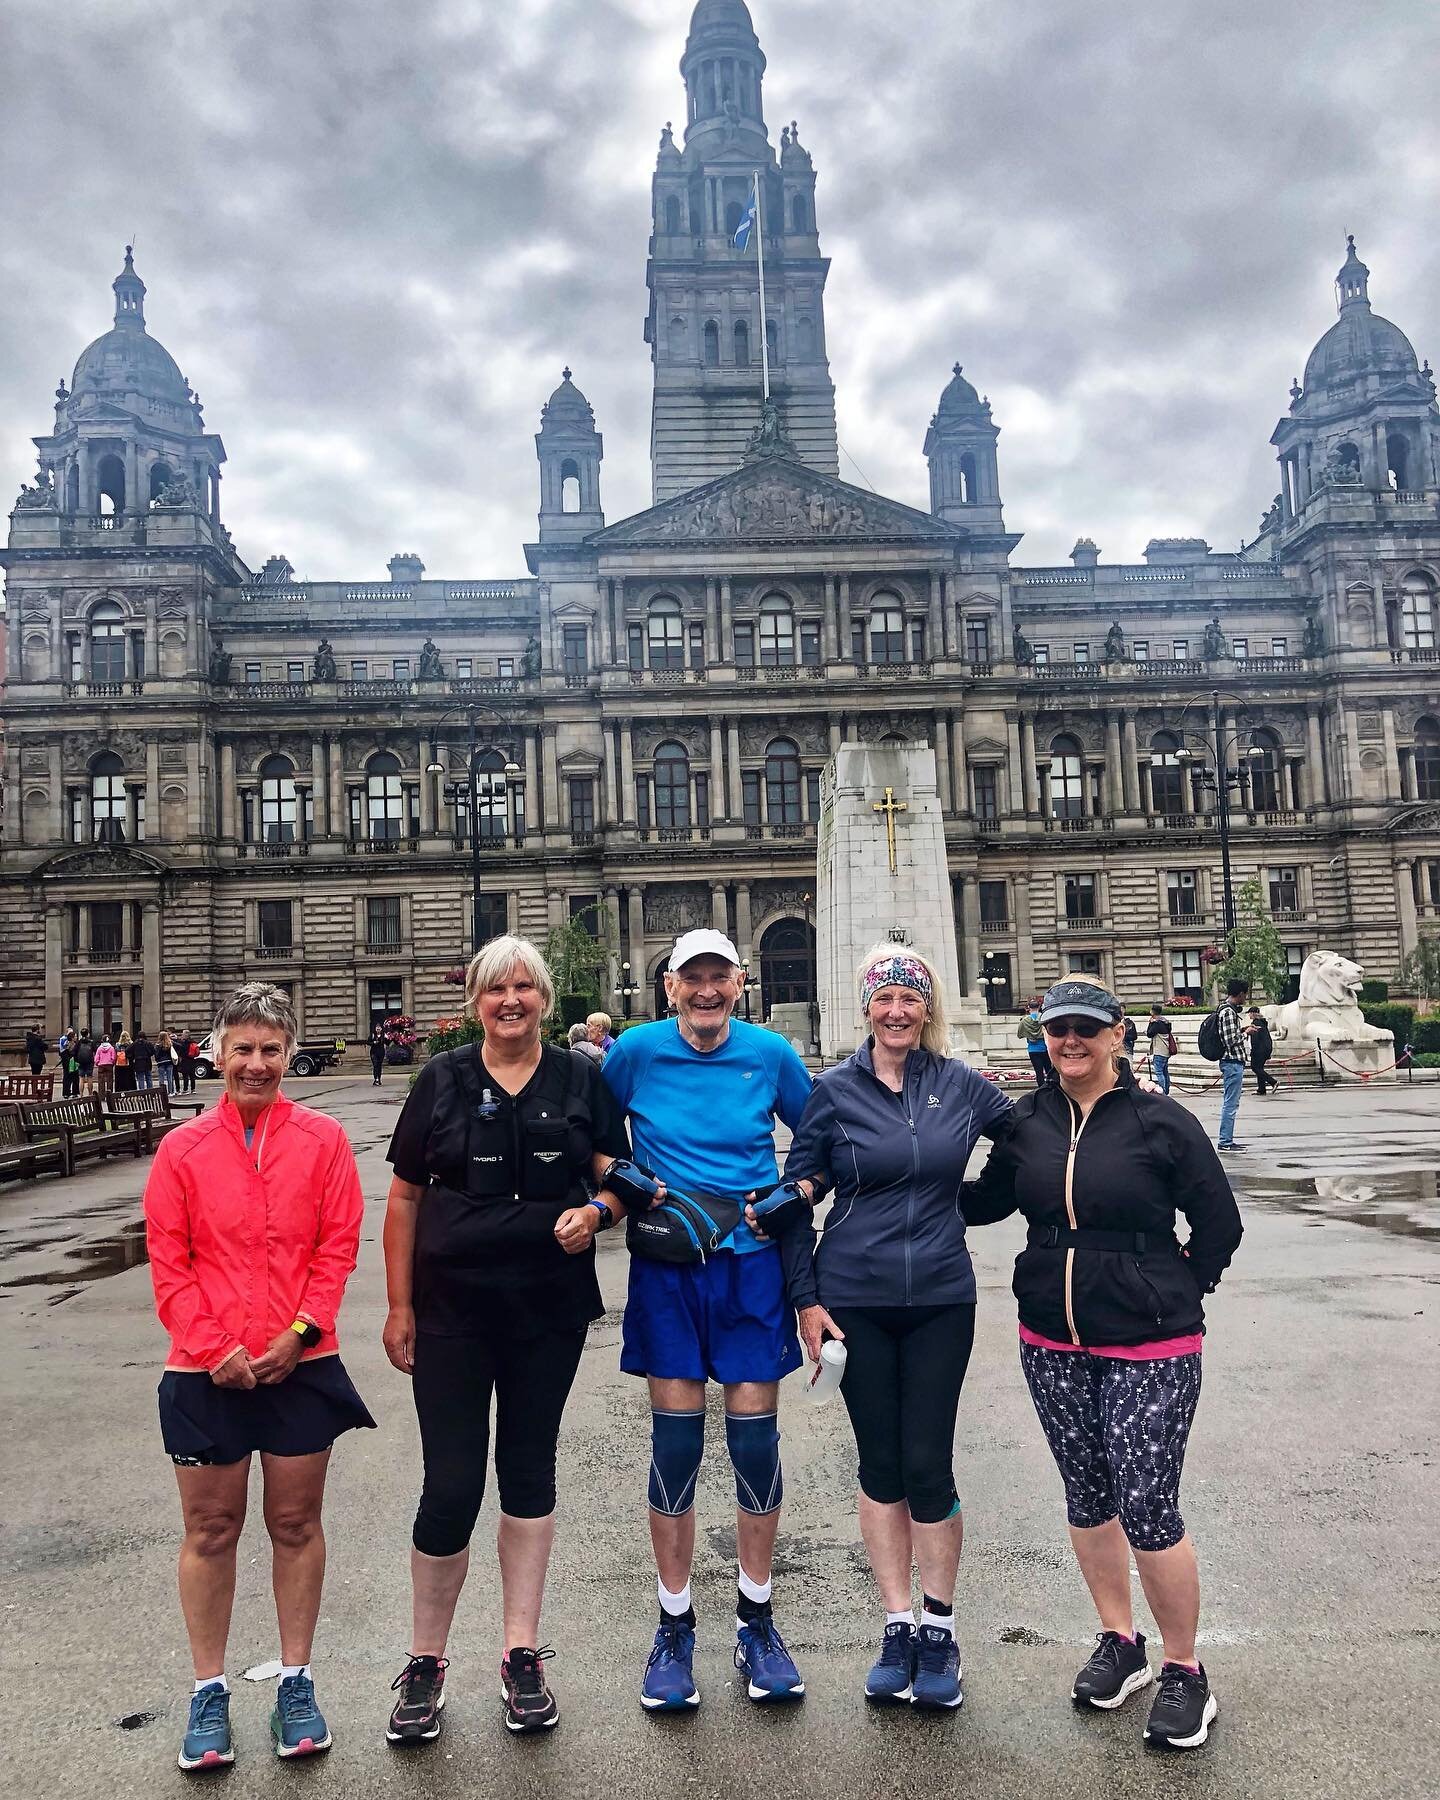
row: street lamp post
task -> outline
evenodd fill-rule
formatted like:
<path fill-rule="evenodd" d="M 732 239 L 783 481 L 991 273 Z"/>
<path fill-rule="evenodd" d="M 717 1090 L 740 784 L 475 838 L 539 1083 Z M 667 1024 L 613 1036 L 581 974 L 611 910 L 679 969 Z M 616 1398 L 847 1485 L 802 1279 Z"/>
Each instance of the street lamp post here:
<path fill-rule="evenodd" d="M 743 981 L 742 982 L 746 1021 L 749 1022 L 751 1018 L 751 979 L 749 962 L 747 958 L 741 963 Z"/>
<path fill-rule="evenodd" d="M 624 1018 L 628 1024 L 632 1014 L 632 1001 L 640 990 L 633 980 L 631 963 L 627 960 L 620 963 L 620 980 L 613 991 L 620 1000 L 622 1005 Z"/>
<path fill-rule="evenodd" d="M 471 918 L 471 955 L 477 954 L 482 946 L 483 937 L 480 912 L 481 884 L 481 844 L 478 816 L 478 769 L 477 710 L 472 707 L 466 709 L 468 724 L 467 771 L 466 793 L 472 892 Z M 510 828 L 509 798 L 523 772 L 518 764 L 508 760 L 502 770 L 506 783 L 507 810 L 505 823 L 508 836 Z M 425 770 L 428 775 L 445 774 L 445 765 L 439 761 L 438 742 L 432 737 L 432 759 Z M 453 804 L 462 790 L 457 783 L 447 783 L 442 797 Z M 447 715 L 435 722 L 437 731 Z"/>
<path fill-rule="evenodd" d="M 1238 789 L 1243 786 L 1238 732 L 1227 738 L 1224 734 L 1221 707 L 1222 694 L 1219 689 L 1211 691 L 1212 727 L 1213 744 L 1200 735 L 1201 756 L 1213 759 L 1213 769 L 1200 771 L 1201 784 L 1213 786 L 1216 798 L 1216 824 L 1221 856 L 1223 921 L 1227 938 L 1236 930 L 1237 922 L 1232 876 L 1229 793 L 1232 787 Z M 1176 729 L 1181 741 L 1173 755 L 1182 762 L 1192 760 L 1196 753 L 1185 746 L 1184 716 L 1199 702 L 1190 702 L 1181 712 Z M 1244 754 L 1245 760 L 1259 760 L 1265 752 L 1253 744 Z M 1249 708 L 1238 697 L 1235 702 L 1240 713 L 1249 716 Z M 1232 747 L 1236 754 L 1236 766 L 1232 769 L 1226 765 Z"/>

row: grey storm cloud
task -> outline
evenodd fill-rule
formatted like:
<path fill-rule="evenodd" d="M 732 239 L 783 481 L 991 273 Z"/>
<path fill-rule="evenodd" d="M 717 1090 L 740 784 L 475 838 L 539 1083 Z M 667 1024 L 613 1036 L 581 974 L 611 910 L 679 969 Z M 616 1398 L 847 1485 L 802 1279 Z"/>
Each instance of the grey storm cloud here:
<path fill-rule="evenodd" d="M 47 429 L 55 382 L 109 322 L 111 281 L 133 234 L 151 329 L 178 359 L 228 446 L 225 515 L 248 562 L 283 549 L 304 576 L 374 578 L 395 549 L 418 550 L 435 576 L 517 574 L 539 499 L 531 442 L 541 406 L 567 361 L 594 405 L 607 450 L 601 490 L 612 521 L 648 503 L 649 362 L 641 335 L 650 176 L 660 123 L 684 117 L 678 64 L 691 8 L 681 0 L 327 1 L 172 9 L 126 0 L 69 0 L 61 33 L 43 7 L 3 9 L 0 49 L 9 76 L 0 132 L 0 495 L 13 494 L 34 466 L 28 437 Z M 1205 0 L 918 4 L 918 0 L 753 0 L 772 141 L 793 116 L 816 162 L 822 247 L 833 260 L 826 312 L 846 476 L 925 505 L 924 427 L 956 359 L 995 407 L 1008 525 L 1025 533 L 1021 561 L 1057 562 L 1081 534 L 1132 560 L 1151 535 L 1202 535 L 1223 549 L 1252 532 L 1276 485 L 1269 435 L 1311 345 L 1334 317 L 1330 283 L 1351 230 L 1372 270 L 1372 299 L 1425 353 L 1440 353 L 1434 208 L 1440 152 L 1429 80 L 1440 46 L 1436 12 L 1404 0 L 1290 6 Z"/>

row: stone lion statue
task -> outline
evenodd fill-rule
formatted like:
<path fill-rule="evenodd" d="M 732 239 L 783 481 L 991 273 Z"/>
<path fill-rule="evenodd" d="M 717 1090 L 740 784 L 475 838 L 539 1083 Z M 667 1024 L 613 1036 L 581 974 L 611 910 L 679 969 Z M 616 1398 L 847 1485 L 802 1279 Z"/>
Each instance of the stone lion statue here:
<path fill-rule="evenodd" d="M 1363 968 L 1335 951 L 1315 951 L 1307 956 L 1300 972 L 1298 1000 L 1285 1005 L 1263 1009 L 1276 1040 L 1285 1039 L 1293 1045 L 1371 1044 L 1393 1043 L 1393 1033 L 1369 1025 L 1362 1017 L 1357 994 L 1363 978 Z"/>

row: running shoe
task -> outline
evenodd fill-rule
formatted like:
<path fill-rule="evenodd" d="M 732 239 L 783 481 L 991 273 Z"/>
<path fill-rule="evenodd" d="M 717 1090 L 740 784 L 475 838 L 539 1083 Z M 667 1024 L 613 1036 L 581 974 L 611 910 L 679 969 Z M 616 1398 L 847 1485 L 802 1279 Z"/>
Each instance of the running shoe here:
<path fill-rule="evenodd" d="M 547 1685 L 542 1663 L 554 1656 L 554 1650 L 547 1648 L 514 1647 L 501 1662 L 501 1692 L 504 1703 L 504 1719 L 507 1729 L 516 1733 L 530 1733 L 553 1728 L 559 1721 L 558 1706 Z"/>
<path fill-rule="evenodd" d="M 190 1705 L 188 1722 L 178 1759 L 178 1766 L 184 1772 L 231 1765 L 235 1759 L 229 1716 L 230 1692 L 216 1683 L 209 1683 L 194 1693 Z"/>
<path fill-rule="evenodd" d="M 922 1625 L 916 1637 L 915 1668 L 911 1700 L 915 1707 L 930 1709 L 954 1709 L 963 1703 L 960 1656 L 954 1634 L 939 1627 Z"/>
<path fill-rule="evenodd" d="M 1150 1684 L 1153 1674 L 1148 1661 L 1145 1636 L 1137 1633 L 1133 1642 L 1113 1631 L 1107 1630 L 1097 1634 L 1095 1650 L 1075 1678 L 1070 1698 L 1078 1705 L 1087 1704 L 1105 1710 L 1117 1709 L 1133 1693 Z"/>
<path fill-rule="evenodd" d="M 805 1693 L 804 1683 L 774 1623 L 770 1610 L 767 1605 L 758 1615 L 747 1622 L 738 1631 L 734 1659 L 736 1667 L 747 1678 L 749 1698 L 758 1702 L 803 1700 Z"/>
<path fill-rule="evenodd" d="M 642 1684 L 641 1701 L 646 1710 L 681 1710 L 698 1707 L 701 1699 L 693 1677 L 693 1661 L 696 1635 L 693 1619 L 662 1614 Z"/>
<path fill-rule="evenodd" d="M 302 1674 L 283 1679 L 278 1686 L 276 1704 L 271 1716 L 270 1726 L 277 1756 L 285 1760 L 328 1750 L 333 1741 L 325 1720 L 316 1703 L 313 1679 Z"/>
<path fill-rule="evenodd" d="M 444 1681 L 449 1659 L 438 1659 L 432 1656 L 412 1656 L 404 1669 L 392 1684 L 392 1691 L 398 1691 L 399 1697 L 392 1710 L 386 1732 L 388 1742 L 399 1744 L 412 1744 L 434 1740 L 440 1735 L 445 1702 Z"/>
<path fill-rule="evenodd" d="M 1183 1750 L 1198 1747 L 1206 1741 L 1210 1725 L 1218 1714 L 1218 1704 L 1210 1689 L 1203 1665 L 1197 1671 L 1167 1661 L 1161 1668 L 1157 1694 L 1152 1704 L 1144 1735 L 1146 1741 L 1153 1745 Z"/>
<path fill-rule="evenodd" d="M 902 1620 L 886 1625 L 879 1656 L 867 1676 L 865 1694 L 867 1699 L 879 1703 L 908 1702 L 911 1697 L 914 1668 L 915 1628 L 912 1622 Z"/>

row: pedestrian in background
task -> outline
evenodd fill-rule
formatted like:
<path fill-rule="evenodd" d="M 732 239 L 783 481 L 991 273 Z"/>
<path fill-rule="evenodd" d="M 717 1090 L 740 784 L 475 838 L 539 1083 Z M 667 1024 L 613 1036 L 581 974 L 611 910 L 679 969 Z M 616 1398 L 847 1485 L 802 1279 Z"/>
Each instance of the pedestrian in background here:
<path fill-rule="evenodd" d="M 100 1042 L 95 1046 L 93 1054 L 94 1086 L 103 1099 L 113 1093 L 117 1050 L 112 1038 L 110 1030 L 106 1030 Z"/>
<path fill-rule="evenodd" d="M 155 1067 L 159 1085 L 167 1094 L 173 1092 L 175 1083 L 176 1053 L 171 1035 L 168 1031 L 161 1030 L 155 1046 Z"/>
<path fill-rule="evenodd" d="M 386 1046 L 383 1023 L 377 1021 L 372 1029 L 368 1047 L 369 1057 L 372 1070 L 372 1085 L 379 1088 L 382 1084 L 382 1074 L 385 1062 Z"/>
<path fill-rule="evenodd" d="M 42 1072 L 47 1052 L 46 1040 L 37 1026 L 33 1026 L 26 1032 L 25 1045 L 25 1055 L 31 1073 L 38 1076 Z"/>
<path fill-rule="evenodd" d="M 1037 1006 L 1032 1005 L 1028 1013 L 1019 1023 L 1016 1035 L 1025 1042 L 1037 1090 L 1053 1080 L 1054 1072 L 1048 1052 Z"/>
<path fill-rule="evenodd" d="M 584 1026 L 590 1042 L 600 1050 L 602 1057 L 610 1051 L 616 1041 L 612 1034 L 612 1020 L 610 1015 L 603 1011 L 595 1011 L 588 1015 Z"/>
<path fill-rule="evenodd" d="M 568 1046 L 572 1051 L 581 1055 L 598 1066 L 603 1063 L 603 1052 L 599 1044 L 592 1039 L 588 1022 L 577 1022 L 569 1027 L 567 1035 Z"/>
<path fill-rule="evenodd" d="M 116 1054 L 114 1088 L 116 1092 L 132 1092 L 136 1090 L 136 1080 L 133 1059 L 133 1039 L 128 1029 L 122 1029 L 116 1044 Z"/>
<path fill-rule="evenodd" d="M 1168 1095 L 1170 1090 L 1169 1060 L 1178 1050 L 1171 1022 L 1165 1015 L 1159 1002 L 1151 1005 L 1147 1028 L 1152 1076 L 1161 1092 Z"/>
<path fill-rule="evenodd" d="M 82 1028 L 74 1047 L 76 1070 L 77 1093 L 83 1097 L 88 1097 L 94 1092 L 95 1080 L 95 1069 L 97 1046 L 88 1027 Z"/>
<path fill-rule="evenodd" d="M 175 1041 L 177 1053 L 177 1081 L 178 1091 L 182 1094 L 195 1092 L 194 1056 L 195 1047 L 187 1030 L 182 1029 L 176 1036 Z"/>
<path fill-rule="evenodd" d="M 1138 1028 L 1136 1022 L 1127 1010 L 1122 1017 L 1123 1041 L 1123 1055 L 1133 1063 L 1135 1045 L 1138 1038 Z"/>
<path fill-rule="evenodd" d="M 1250 1006 L 1249 1011 L 1250 1063 L 1257 1082 L 1257 1094 L 1262 1097 L 1278 1088 L 1278 1081 L 1267 1072 L 1266 1065 L 1274 1052 L 1273 1038 L 1267 1022 L 1258 1007 Z"/>
<path fill-rule="evenodd" d="M 1234 1141 L 1234 1130 L 1243 1088 L 1243 1076 L 1248 1058 L 1249 1036 L 1243 1010 L 1249 998 L 1249 984 L 1239 977 L 1227 981 L 1226 996 L 1216 1011 L 1221 1043 L 1219 1063 L 1222 1080 L 1222 1100 L 1217 1146 L 1221 1152 L 1231 1152 L 1243 1148 Z"/>
<path fill-rule="evenodd" d="M 142 1028 L 136 1036 L 130 1052 L 130 1059 L 134 1072 L 135 1087 L 139 1091 L 150 1091 L 153 1087 L 153 1072 L 156 1047 Z"/>

